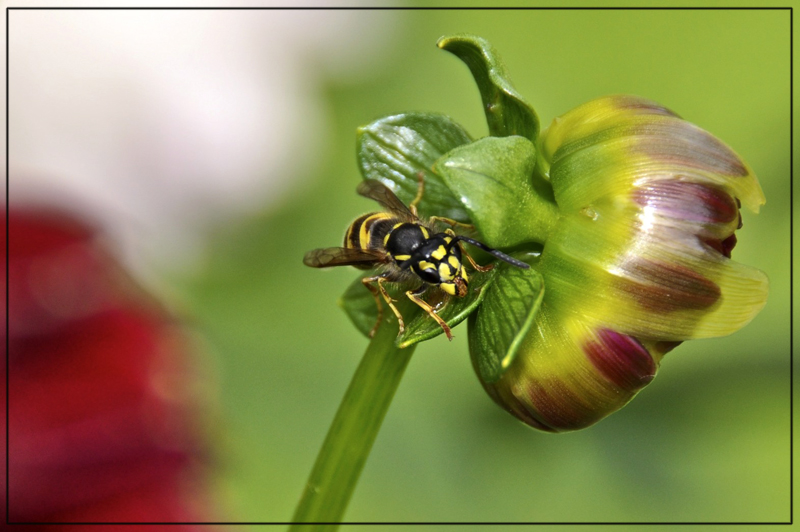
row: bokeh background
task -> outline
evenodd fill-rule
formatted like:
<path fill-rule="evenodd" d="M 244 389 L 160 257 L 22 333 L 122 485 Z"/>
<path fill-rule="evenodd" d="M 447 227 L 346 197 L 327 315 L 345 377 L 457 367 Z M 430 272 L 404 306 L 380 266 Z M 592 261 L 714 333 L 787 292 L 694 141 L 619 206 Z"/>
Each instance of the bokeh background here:
<path fill-rule="evenodd" d="M 347 521 L 724 522 L 789 520 L 790 463 L 790 40 L 788 11 L 464 11 L 354 11 L 14 11 L 10 13 L 9 153 L 11 204 L 45 203 L 71 209 L 102 227 L 106 244 L 137 280 L 185 322 L 197 342 L 209 409 L 202 414 L 212 452 L 209 473 L 202 478 L 211 495 L 214 521 L 288 521 L 335 411 L 366 344 L 337 305 L 337 299 L 358 272 L 345 268 L 321 272 L 301 265 L 306 250 L 338 244 L 350 220 L 375 207 L 353 192 L 359 179 L 355 156 L 355 128 L 382 116 L 410 110 L 448 113 L 476 138 L 488 134 L 477 90 L 464 64 L 434 46 L 441 35 L 468 31 L 489 39 L 504 58 L 515 87 L 535 106 L 544 128 L 555 117 L 594 97 L 627 92 L 655 100 L 726 141 L 759 175 L 768 202 L 757 217 L 746 211 L 733 258 L 766 271 L 772 284 L 768 305 L 747 328 L 728 338 L 688 342 L 666 356 L 656 379 L 626 408 L 582 432 L 557 435 L 535 432 L 497 408 L 481 389 L 469 363 L 465 329 L 456 328 L 453 343 L 440 337 L 418 348 L 391 407 L 346 514 Z"/>

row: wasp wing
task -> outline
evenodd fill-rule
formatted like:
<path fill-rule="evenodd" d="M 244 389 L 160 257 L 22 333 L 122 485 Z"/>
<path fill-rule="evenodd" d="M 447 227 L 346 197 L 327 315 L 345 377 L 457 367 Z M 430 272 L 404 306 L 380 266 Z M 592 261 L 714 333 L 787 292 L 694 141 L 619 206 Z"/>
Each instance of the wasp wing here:
<path fill-rule="evenodd" d="M 377 202 L 390 212 L 406 219 L 413 220 L 417 219 L 411 212 L 408 207 L 399 200 L 392 190 L 379 181 L 370 179 L 360 182 L 357 188 L 357 193 L 365 197 L 373 200 Z"/>
<path fill-rule="evenodd" d="M 379 251 L 355 249 L 353 248 L 332 247 L 326 248 L 315 249 L 305 254 L 303 261 L 305 265 L 316 268 L 320 268 L 344 265 L 367 265 L 386 262 L 387 254 Z"/>

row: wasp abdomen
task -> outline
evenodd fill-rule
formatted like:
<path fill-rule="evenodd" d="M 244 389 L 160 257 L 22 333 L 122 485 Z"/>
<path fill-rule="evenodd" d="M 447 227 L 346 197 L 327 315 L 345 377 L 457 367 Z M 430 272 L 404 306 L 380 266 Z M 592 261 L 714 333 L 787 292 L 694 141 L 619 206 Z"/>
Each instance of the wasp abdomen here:
<path fill-rule="evenodd" d="M 388 213 L 381 213 L 370 213 L 363 215 L 354 221 L 348 229 L 344 239 L 344 246 L 349 248 L 358 249 L 375 249 L 379 250 L 383 249 L 383 240 L 395 223 L 395 217 Z"/>

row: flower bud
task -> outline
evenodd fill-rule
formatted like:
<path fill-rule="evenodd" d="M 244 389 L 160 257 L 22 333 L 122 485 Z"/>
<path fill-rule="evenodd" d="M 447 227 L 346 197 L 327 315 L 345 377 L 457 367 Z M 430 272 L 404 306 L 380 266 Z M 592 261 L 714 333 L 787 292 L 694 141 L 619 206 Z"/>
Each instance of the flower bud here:
<path fill-rule="evenodd" d="M 727 335 L 747 325 L 765 304 L 768 290 L 767 277 L 760 271 L 730 260 L 736 242 L 735 231 L 741 227 L 740 204 L 756 212 L 765 201 L 759 183 L 747 165 L 727 145 L 658 104 L 631 96 L 610 96 L 587 103 L 557 119 L 541 136 L 538 166 L 552 186 L 560 217 L 548 238 L 536 267 L 544 279 L 545 292 L 542 306 L 511 367 L 498 381 L 484 386 L 496 402 L 527 423 L 542 430 L 563 431 L 586 427 L 622 407 L 655 376 L 661 356 L 683 340 Z"/>

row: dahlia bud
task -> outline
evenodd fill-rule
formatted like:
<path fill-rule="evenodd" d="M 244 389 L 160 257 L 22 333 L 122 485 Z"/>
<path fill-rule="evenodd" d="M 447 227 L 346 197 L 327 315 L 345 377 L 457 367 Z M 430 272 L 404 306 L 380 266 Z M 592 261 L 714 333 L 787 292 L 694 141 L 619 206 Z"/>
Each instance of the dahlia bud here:
<path fill-rule="evenodd" d="M 762 271 L 731 261 L 731 252 L 736 243 L 735 231 L 742 226 L 740 205 L 756 212 L 765 201 L 760 185 L 748 166 L 724 143 L 656 103 L 632 96 L 610 96 L 584 104 L 559 118 L 540 136 L 537 168 L 550 182 L 558 209 L 559 219 L 548 235 L 540 258 L 533 266 L 543 278 L 544 296 L 533 324 L 521 340 L 514 360 L 495 382 L 481 382 L 496 402 L 530 425 L 547 431 L 567 431 L 586 427 L 622 407 L 655 376 L 662 355 L 684 340 L 728 335 L 749 323 L 765 304 L 769 284 Z"/>
<path fill-rule="evenodd" d="M 762 271 L 731 261 L 736 229 L 742 228 L 741 205 L 756 213 L 765 200 L 759 184 L 749 167 L 724 143 L 659 104 L 634 96 L 611 96 L 591 101 L 558 118 L 540 135 L 538 117 L 530 104 L 514 89 L 497 54 L 486 40 L 468 34 L 440 38 L 438 45 L 464 61 L 479 87 L 490 136 L 473 141 L 462 127 L 442 115 L 414 113 L 386 117 L 360 129 L 359 158 L 364 179 L 379 179 L 405 202 L 417 201 L 420 214 L 441 219 L 442 212 L 457 219 L 458 230 L 474 231 L 484 243 L 529 264 L 528 269 L 499 264 L 490 273 L 476 273 L 469 293 L 460 301 L 443 303 L 431 297 L 439 317 L 451 328 L 468 318 L 471 360 L 482 385 L 497 403 L 531 426 L 552 432 L 585 428 L 622 407 L 655 376 L 662 356 L 685 340 L 729 335 L 748 324 L 767 302 L 768 282 Z M 357 279 L 342 301 L 353 322 L 366 334 L 376 318 L 372 296 Z M 396 343 L 403 348 L 441 334 L 441 328 L 426 314 L 419 314 Z M 425 195 L 416 196 L 419 182 L 425 181 Z"/>

